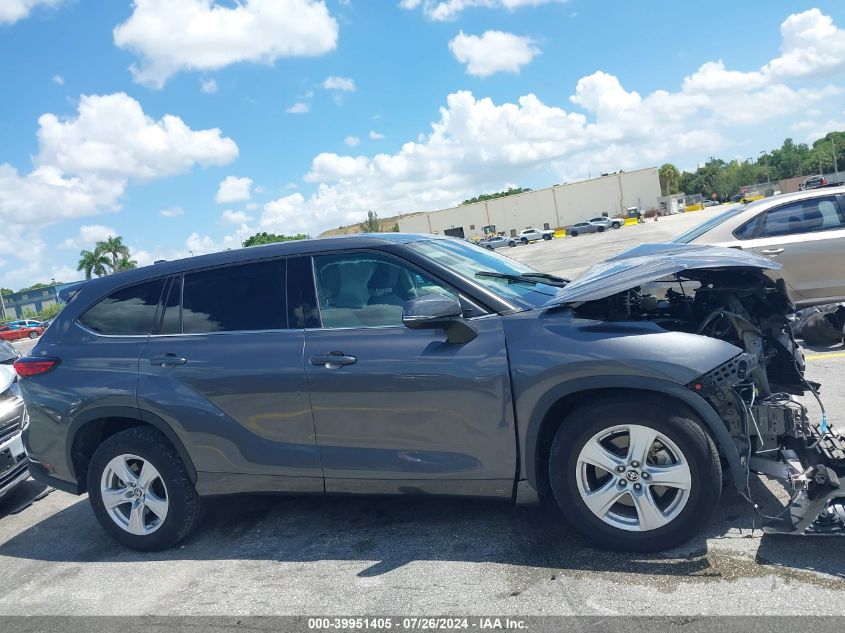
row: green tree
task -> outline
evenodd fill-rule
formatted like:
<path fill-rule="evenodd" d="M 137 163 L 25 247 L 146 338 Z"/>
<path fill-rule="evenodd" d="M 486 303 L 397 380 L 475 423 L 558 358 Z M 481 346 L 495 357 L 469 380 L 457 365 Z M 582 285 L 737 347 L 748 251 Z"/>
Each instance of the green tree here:
<path fill-rule="evenodd" d="M 84 271 L 86 279 L 91 279 L 92 274 L 101 277 L 108 274 L 109 270 L 110 262 L 109 258 L 104 254 L 96 250 L 92 251 L 86 250 L 81 251 L 79 260 L 77 270 Z"/>
<path fill-rule="evenodd" d="M 96 244 L 95 251 L 110 257 L 112 271 L 117 271 L 121 260 L 130 260 L 131 256 L 129 249 L 123 242 L 123 238 L 119 236 L 114 237 L 110 236 L 105 240 L 101 241 Z"/>
<path fill-rule="evenodd" d="M 359 225 L 362 233 L 373 233 L 381 231 L 381 226 L 377 213 L 371 210 L 367 214 L 367 219 Z"/>
<path fill-rule="evenodd" d="M 112 272 L 121 272 L 136 269 L 137 267 L 137 261 L 133 260 L 130 256 L 121 256 L 120 260 L 113 267 Z"/>
<path fill-rule="evenodd" d="M 681 176 L 680 172 L 673 164 L 665 163 L 659 169 L 659 178 L 662 195 L 666 196 L 679 193 L 679 188 Z"/>
<path fill-rule="evenodd" d="M 485 201 L 532 191 L 532 189 L 530 188 L 517 187 L 519 188 L 509 188 L 508 190 L 489 194 L 483 194 L 463 201 L 460 205 L 465 205 Z"/>
<path fill-rule="evenodd" d="M 13 294 L 14 291 L 10 289 L 6 288 L 0 288 L 0 294 L 5 295 L 9 294 Z"/>
<path fill-rule="evenodd" d="M 64 306 L 63 304 L 55 303 L 46 307 L 45 307 L 38 313 L 37 318 L 40 320 L 45 321 L 56 317 L 60 313 Z"/>
<path fill-rule="evenodd" d="M 243 247 L 248 247 L 274 243 L 300 240 L 308 238 L 305 234 L 285 235 L 280 235 L 264 232 L 260 232 L 246 239 L 243 243 Z"/>

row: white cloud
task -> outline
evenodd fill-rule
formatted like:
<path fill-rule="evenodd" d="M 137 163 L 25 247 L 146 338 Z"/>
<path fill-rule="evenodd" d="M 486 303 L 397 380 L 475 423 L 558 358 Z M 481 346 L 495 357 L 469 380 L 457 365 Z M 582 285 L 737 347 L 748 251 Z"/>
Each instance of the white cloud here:
<path fill-rule="evenodd" d="M 360 138 L 356 136 L 350 136 L 352 135 L 345 137 L 344 142 L 345 144 L 351 147 L 354 147 L 360 144 Z"/>
<path fill-rule="evenodd" d="M 198 255 L 230 249 L 235 249 L 242 248 L 243 243 L 246 239 L 254 234 L 256 230 L 246 224 L 241 224 L 233 234 L 225 236 L 218 242 L 209 236 L 203 236 L 194 231 L 187 239 L 185 244 L 186 250 L 190 251 L 193 255 Z"/>
<path fill-rule="evenodd" d="M 180 216 L 184 214 L 184 208 L 177 206 L 159 210 L 159 214 L 163 217 L 170 218 Z"/>
<path fill-rule="evenodd" d="M 323 88 L 327 90 L 353 92 L 357 89 L 353 79 L 345 77 L 333 76 L 328 76 L 323 83 Z"/>
<path fill-rule="evenodd" d="M 0 3 L 0 25 L 5 24 L 12 24 L 29 16 L 33 9 L 40 6 L 47 7 L 56 7 L 65 0 L 3 0 Z"/>
<path fill-rule="evenodd" d="M 76 116 L 63 118 L 48 113 L 39 117 L 39 152 L 29 173 L 21 174 L 10 164 L 0 164 L 0 221 L 26 216 L 31 224 L 46 224 L 56 220 L 81 217 L 120 209 L 119 201 L 129 183 L 145 181 L 187 172 L 196 165 L 226 165 L 238 156 L 238 148 L 234 141 L 222 136 L 219 129 L 193 131 L 178 116 L 166 115 L 157 121 L 145 115 L 139 103 L 122 92 L 110 95 L 81 97 Z"/>
<path fill-rule="evenodd" d="M 338 24 L 322 0 L 245 0 L 235 3 L 220 3 L 210 0 L 134 0 L 132 16 L 113 30 L 114 41 L 117 46 L 131 51 L 140 58 L 140 63 L 129 67 L 136 82 L 159 89 L 172 75 L 185 70 L 215 70 L 237 62 L 247 62 L 271 64 L 281 57 L 297 57 L 321 55 L 335 49 L 338 37 Z"/>
<path fill-rule="evenodd" d="M 406 142 L 394 152 L 355 157 L 326 152 L 316 155 L 304 180 L 317 184 L 314 193 L 286 195 L 266 204 L 259 220 L 260 230 L 313 233 L 363 219 L 370 208 L 382 214 L 447 207 L 482 191 L 498 190 L 509 183 L 521 183 L 545 171 L 550 182 L 570 181 L 586 177 L 588 166 L 593 173 L 630 169 L 671 160 L 680 162 L 737 147 L 742 136 L 773 126 L 789 126 L 789 118 L 817 109 L 827 113 L 845 91 L 838 83 L 821 81 L 845 70 L 832 61 L 839 56 L 843 33 L 825 16 L 811 11 L 788 18 L 781 29 L 785 41 L 777 58 L 758 69 L 729 69 L 721 60 L 704 64 L 673 90 L 660 89 L 644 94 L 625 88 L 616 76 L 600 70 L 578 80 L 570 100 L 575 110 L 542 101 L 530 93 L 513 102 L 498 103 L 463 90 L 449 95 L 430 131 Z M 801 54 L 802 59 L 827 60 L 816 63 L 812 82 L 792 70 L 795 83 L 786 80 L 783 59 L 794 55 L 812 39 L 795 33 L 813 33 L 813 54 Z M 821 136 L 825 125 L 821 113 L 801 127 L 808 135 Z M 838 126 L 838 113 L 828 122 Z"/>
<path fill-rule="evenodd" d="M 486 77 L 499 72 L 518 73 L 521 68 L 531 62 L 540 51 L 531 38 L 500 31 L 488 30 L 482 36 L 466 35 L 461 31 L 449 44 L 449 49 L 457 60 L 466 65 L 467 74 Z"/>
<path fill-rule="evenodd" d="M 201 80 L 201 89 L 203 93 L 208 94 L 212 94 L 218 91 L 218 87 L 216 82 L 213 78 L 209 80 Z"/>
<path fill-rule="evenodd" d="M 486 8 L 502 8 L 512 11 L 529 6 L 537 6 L 550 3 L 565 2 L 567 0 L 401 0 L 399 6 L 404 9 L 411 10 L 421 7 L 428 18 L 437 21 L 452 20 L 465 9 L 481 7 Z"/>
<path fill-rule="evenodd" d="M 219 185 L 218 191 L 215 197 L 216 204 L 223 204 L 240 201 L 249 200 L 251 196 L 252 178 L 244 177 L 227 176 Z"/>
<path fill-rule="evenodd" d="M 226 210 L 221 215 L 221 221 L 227 224 L 244 224 L 253 220 L 251 216 L 244 211 Z"/>
<path fill-rule="evenodd" d="M 60 75 L 56 73 L 51 79 L 52 82 L 58 85 L 63 86 L 65 82 L 64 78 Z"/>
<path fill-rule="evenodd" d="M 373 140 L 380 140 L 384 138 L 384 134 L 378 132 L 372 129 L 369 133 L 369 138 Z"/>
<path fill-rule="evenodd" d="M 290 114 L 304 114 L 310 112 L 310 105 L 305 102 L 297 102 L 285 110 Z"/>
<path fill-rule="evenodd" d="M 94 247 L 97 242 L 119 235 L 114 229 L 106 226 L 94 224 L 96 225 L 85 225 L 81 226 L 76 236 L 71 237 L 65 240 L 59 247 L 69 249 L 90 249 Z"/>

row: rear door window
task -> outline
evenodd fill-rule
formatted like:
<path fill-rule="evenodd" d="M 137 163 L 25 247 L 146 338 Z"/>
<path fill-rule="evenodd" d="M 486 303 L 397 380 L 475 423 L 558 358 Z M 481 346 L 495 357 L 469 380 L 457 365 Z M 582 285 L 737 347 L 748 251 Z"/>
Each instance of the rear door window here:
<path fill-rule="evenodd" d="M 835 197 L 825 197 L 813 198 L 782 206 L 768 211 L 765 216 L 761 237 L 775 237 L 785 235 L 801 234 L 825 230 L 845 228 L 845 220 Z"/>
<path fill-rule="evenodd" d="M 184 279 L 176 278 L 171 286 L 161 327 L 161 334 L 198 333 L 287 329 L 287 312 L 285 296 L 285 259 L 225 267 L 185 274 Z"/>
<path fill-rule="evenodd" d="M 150 333 L 165 283 L 164 278 L 127 287 L 114 292 L 87 310 L 79 319 L 79 323 L 90 330 L 99 334 L 120 336 L 145 335 Z"/>

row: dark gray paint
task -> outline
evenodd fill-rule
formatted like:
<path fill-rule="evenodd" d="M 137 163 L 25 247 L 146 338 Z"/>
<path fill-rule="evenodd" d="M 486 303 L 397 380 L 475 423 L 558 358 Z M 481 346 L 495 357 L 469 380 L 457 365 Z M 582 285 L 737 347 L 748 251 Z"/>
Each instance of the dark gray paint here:
<path fill-rule="evenodd" d="M 635 388 L 672 394 L 700 413 L 720 441 L 718 416 L 684 385 L 741 352 L 727 343 L 696 335 L 667 332 L 651 322 L 611 323 L 574 318 L 568 309 L 556 307 L 522 312 L 484 288 L 404 248 L 405 242 L 435 237 L 392 235 L 306 241 L 228 252 L 149 267 L 85 283 L 32 352 L 33 356 L 59 356 L 63 361 L 54 371 L 21 381 L 32 421 L 23 436 L 37 477 L 67 490 L 80 491 L 69 455 L 74 436 L 91 420 L 118 414 L 151 423 L 168 434 L 193 474 L 201 495 L 256 491 L 337 492 L 510 496 L 521 479 L 537 486 L 537 440 L 549 409 L 560 398 L 585 389 Z M 94 335 L 74 323 L 79 314 L 113 289 L 152 278 L 210 266 L 307 253 L 361 249 L 383 251 L 408 259 L 492 313 L 469 321 L 479 335 L 467 343 L 449 343 L 443 330 L 397 327 L 339 330 L 295 330 L 163 336 L 109 337 Z M 355 359 L 350 365 L 315 366 L 310 357 L 338 351 Z M 162 368 L 148 360 L 169 353 L 186 359 L 186 364 Z"/>

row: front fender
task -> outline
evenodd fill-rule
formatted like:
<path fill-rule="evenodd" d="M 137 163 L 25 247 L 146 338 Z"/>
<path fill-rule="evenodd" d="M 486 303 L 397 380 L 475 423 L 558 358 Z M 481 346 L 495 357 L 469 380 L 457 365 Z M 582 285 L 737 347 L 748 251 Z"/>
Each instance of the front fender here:
<path fill-rule="evenodd" d="M 511 370 L 521 469 L 520 475 L 537 489 L 537 458 L 543 421 L 556 402 L 575 393 L 600 389 L 635 389 L 658 392 L 679 399 L 699 415 L 736 474 L 741 471 L 738 454 L 724 423 L 705 400 L 686 387 L 690 382 L 741 353 L 741 349 L 723 341 L 693 334 L 668 331 L 649 321 L 613 322 L 575 318 L 570 310 L 559 310 L 519 312 L 504 319 Z"/>

